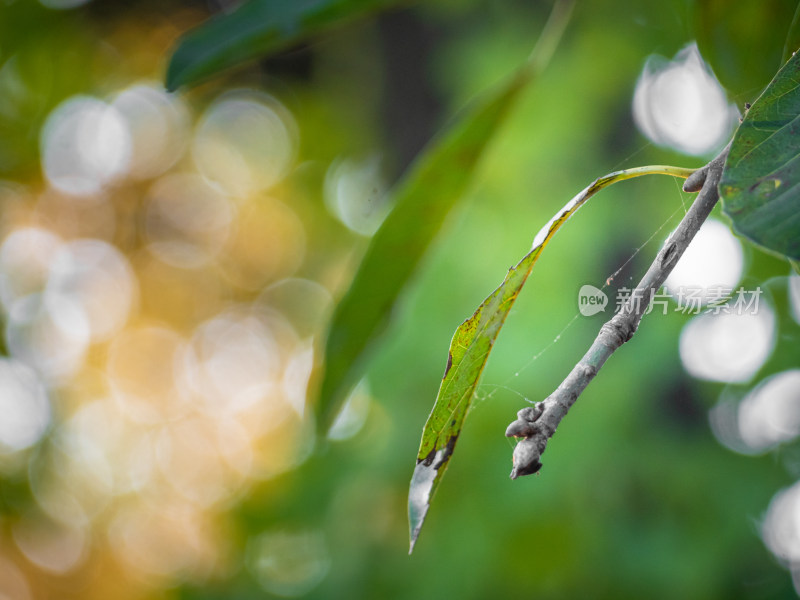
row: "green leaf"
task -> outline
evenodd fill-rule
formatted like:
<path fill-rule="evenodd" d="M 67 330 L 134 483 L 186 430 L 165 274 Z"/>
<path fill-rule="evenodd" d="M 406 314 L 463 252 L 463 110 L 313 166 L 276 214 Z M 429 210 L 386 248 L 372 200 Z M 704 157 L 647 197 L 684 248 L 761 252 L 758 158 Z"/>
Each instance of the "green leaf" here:
<path fill-rule="evenodd" d="M 451 343 L 445 373 L 432 411 L 424 427 L 416 464 L 409 491 L 410 552 L 414 548 L 430 504 L 431 499 L 443 476 L 453 452 L 479 380 L 497 336 L 514 302 L 526 281 L 540 253 L 564 222 L 596 192 L 616 182 L 647 174 L 664 174 L 686 178 L 694 170 L 662 166 L 648 166 L 612 173 L 595 181 L 571 200 L 536 234 L 532 250 L 515 266 L 510 269 L 504 281 L 456 331 Z"/>
<path fill-rule="evenodd" d="M 171 92 L 183 85 L 192 85 L 209 78 L 226 69 L 280 50 L 298 41 L 348 19 L 394 3 L 392 0 L 249 0 L 231 13 L 218 15 L 181 37 L 171 57 L 166 76 L 166 86 Z"/>
<path fill-rule="evenodd" d="M 720 82 L 733 96 L 742 101 L 751 100 L 761 91 L 782 63 L 781 58 L 784 48 L 784 41 L 797 6 L 797 0 L 761 0 L 757 2 L 731 2 L 727 0 L 697 0 L 695 7 L 695 34 L 701 55 L 711 66 Z"/>
<path fill-rule="evenodd" d="M 800 52 L 781 69 L 763 93 L 748 111 L 734 137 L 719 186 L 724 212 L 731 220 L 735 231 L 765 249 L 794 260 L 800 259 Z"/>
<path fill-rule="evenodd" d="M 470 184 L 473 172 L 492 138 L 522 90 L 546 62 L 566 24 L 571 5 L 563 2 L 557 5 L 537 47 L 529 60 L 512 76 L 498 85 L 467 108 L 451 127 L 429 144 L 394 190 L 394 208 L 373 238 L 349 290 L 335 310 L 326 345 L 326 370 L 317 407 L 321 429 L 329 427 L 347 394 L 362 374 L 366 355 L 370 346 L 385 327 L 397 297 L 440 229 L 448 213 Z"/>

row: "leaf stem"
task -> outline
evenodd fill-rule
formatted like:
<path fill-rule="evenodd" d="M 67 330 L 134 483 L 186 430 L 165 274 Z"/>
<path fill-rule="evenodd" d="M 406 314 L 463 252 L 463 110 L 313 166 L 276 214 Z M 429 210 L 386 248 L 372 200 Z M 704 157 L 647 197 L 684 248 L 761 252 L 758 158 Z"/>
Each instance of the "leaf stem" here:
<path fill-rule="evenodd" d="M 616 183 L 641 176 L 662 174 L 687 179 L 699 171 L 698 169 L 659 165 L 649 165 L 612 172 L 597 179 L 571 199 L 545 226 L 540 229 L 533 241 L 533 249 L 544 248 L 560 228 L 585 202 L 599 191 Z"/>
<path fill-rule="evenodd" d="M 599 179 L 602 180 L 608 180 L 609 184 L 624 180 L 630 179 L 644 175 L 659 174 L 668 175 L 685 179 L 697 170 L 696 168 L 687 168 L 664 165 L 650 165 L 646 166 L 632 168 L 614 172 Z"/>

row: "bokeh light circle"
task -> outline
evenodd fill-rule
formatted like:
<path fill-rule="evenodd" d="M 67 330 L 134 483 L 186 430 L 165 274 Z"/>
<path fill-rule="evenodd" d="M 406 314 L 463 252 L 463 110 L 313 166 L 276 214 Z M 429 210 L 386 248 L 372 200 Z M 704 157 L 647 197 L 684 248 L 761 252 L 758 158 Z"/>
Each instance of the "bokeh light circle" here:
<path fill-rule="evenodd" d="M 277 281 L 266 288 L 259 296 L 259 302 L 277 311 L 285 317 L 301 338 L 308 338 L 320 334 L 326 325 L 333 306 L 333 299 L 330 293 L 325 287 L 314 281 L 301 278 L 288 278 Z"/>
<path fill-rule="evenodd" d="M 45 229 L 34 227 L 23 227 L 13 231 L 4 239 L 0 248 L 0 301 L 7 312 L 13 314 L 24 302 L 29 295 L 41 293 L 45 288 L 50 272 L 51 263 L 62 242 L 58 236 Z"/>
<path fill-rule="evenodd" d="M 189 113 L 179 96 L 167 93 L 163 88 L 155 84 L 136 84 L 119 93 L 111 102 L 111 106 L 124 118 L 131 136 L 131 158 L 128 172 L 131 177 L 137 179 L 153 178 L 165 172 L 177 162 L 182 156 L 188 141 L 189 131 Z"/>
<path fill-rule="evenodd" d="M 327 172 L 325 180 L 325 200 L 328 210 L 350 229 L 359 234 L 368 236 L 374 234 L 391 208 L 388 202 L 387 186 L 381 174 L 379 157 L 373 156 L 364 160 L 344 159 L 334 161 Z"/>
<path fill-rule="evenodd" d="M 12 535 L 17 546 L 29 561 L 44 571 L 58 575 L 66 574 L 76 569 L 85 557 L 88 544 L 87 535 L 83 529 L 51 521 L 39 514 L 32 514 L 15 523 L 12 529 Z"/>
<path fill-rule="evenodd" d="M 794 272 L 789 277 L 788 289 L 790 305 L 792 314 L 796 322 L 800 323 L 800 275 Z"/>
<path fill-rule="evenodd" d="M 89 335 L 92 341 L 105 341 L 124 326 L 135 301 L 137 287 L 134 273 L 125 256 L 113 246 L 101 240 L 84 239 L 70 242 L 61 246 L 54 256 L 45 295 L 45 303 L 63 329 L 70 330 L 73 326 L 72 311 L 65 311 L 64 307 L 70 305 L 83 313 L 88 321 Z"/>
<path fill-rule="evenodd" d="M 55 384 L 64 381 L 75 374 L 82 366 L 90 341 L 90 325 L 88 317 L 83 307 L 73 302 L 64 301 L 60 298 L 45 299 L 44 294 L 35 294 L 27 297 L 24 303 L 18 305 L 6 324 L 5 335 L 6 343 L 11 355 L 18 360 L 32 367 L 50 383 Z"/>
<path fill-rule="evenodd" d="M 790 487 L 779 491 L 771 500 L 762 524 L 761 533 L 765 544 L 776 557 L 786 563 L 796 565 L 800 564 L 800 481 Z"/>
<path fill-rule="evenodd" d="M 656 56 L 649 58 L 636 85 L 633 102 L 633 113 L 636 124 L 642 133 L 654 143 L 691 155 L 704 155 L 720 147 L 729 136 L 740 115 L 734 105 L 728 103 L 724 90 L 703 61 L 695 43 L 691 44 L 679 52 L 672 62 Z"/>
<path fill-rule="evenodd" d="M 91 196 L 97 194 L 111 181 L 126 172 L 131 158 L 131 135 L 125 120 L 118 110 L 98 99 L 86 96 L 75 96 L 63 102 L 50 113 L 41 133 L 42 163 L 45 176 L 52 186 L 65 193 L 77 196 Z"/>
<path fill-rule="evenodd" d="M 331 561 L 329 552 L 322 533 L 317 531 L 275 531 L 264 533 L 250 541 L 247 550 L 247 564 L 251 573 L 266 591 L 282 597 L 297 597 L 305 595 L 317 586 L 328 573 Z"/>
<path fill-rule="evenodd" d="M 726 296 L 732 292 L 741 279 L 744 266 L 744 257 L 741 245 L 725 224 L 710 218 L 703 224 L 677 264 L 666 280 L 664 286 L 669 294 L 684 305 L 688 302 L 696 302 L 697 308 Z"/>
<path fill-rule="evenodd" d="M 286 175 L 295 158 L 297 142 L 297 128 L 289 111 L 272 96 L 252 91 L 240 90 L 224 94 L 207 109 L 197 127 L 192 145 L 192 155 L 199 171 L 208 179 L 236 197 L 241 197 L 270 188 Z"/>
<path fill-rule="evenodd" d="M 753 451 L 764 451 L 780 443 L 788 442 L 800 435 L 800 369 L 794 369 L 775 374 L 759 383 L 739 405 L 738 421 L 741 438 Z"/>
<path fill-rule="evenodd" d="M 186 268 L 195 268 L 205 265 L 219 253 L 228 237 L 235 213 L 235 209 L 228 197 L 198 175 L 180 173 L 167 175 L 156 181 L 149 191 L 145 227 L 150 251 L 169 265 Z"/>
<path fill-rule="evenodd" d="M 774 346 L 776 325 L 774 313 L 767 303 L 762 301 L 757 312 L 753 313 L 745 312 L 741 314 L 734 312 L 716 314 L 704 313 L 694 317 L 684 327 L 680 337 L 679 347 L 681 360 L 684 367 L 692 376 L 702 379 L 731 383 L 749 381 L 757 372 L 768 358 Z"/>
<path fill-rule="evenodd" d="M 283 321 L 276 321 L 277 316 L 270 320 L 243 307 L 233 307 L 198 327 L 184 356 L 183 369 L 185 385 L 205 401 L 206 409 L 216 414 L 234 414 L 260 402 L 265 409 L 273 404 L 268 400 L 277 394 L 285 359 L 285 352 L 275 329 L 276 324 L 285 330 L 289 326 Z"/>
<path fill-rule="evenodd" d="M 29 447 L 38 442 L 48 428 L 51 418 L 51 407 L 45 388 L 35 372 L 29 367 L 14 360 L 0 359 L 0 432 L 0 453 L 15 452 Z"/>

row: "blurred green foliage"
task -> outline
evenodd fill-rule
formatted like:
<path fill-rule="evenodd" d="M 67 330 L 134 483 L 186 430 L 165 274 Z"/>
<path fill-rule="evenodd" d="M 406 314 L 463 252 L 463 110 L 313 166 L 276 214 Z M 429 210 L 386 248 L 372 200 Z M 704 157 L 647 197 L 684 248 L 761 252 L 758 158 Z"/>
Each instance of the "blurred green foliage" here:
<path fill-rule="evenodd" d="M 166 77 L 167 89 L 174 90 L 183 85 L 193 85 L 217 74 L 223 70 L 276 52 L 344 21 L 391 5 L 392 1 L 382 0 L 297 0 L 293 2 L 276 2 L 269 0 L 252 0 L 237 7 L 228 14 L 221 14 L 182 37 L 172 54 Z"/>
<path fill-rule="evenodd" d="M 528 59 L 510 76 L 488 91 L 459 113 L 443 132 L 432 139 L 392 192 L 392 210 L 375 235 L 346 295 L 337 306 L 329 329 L 325 356 L 326 370 L 316 408 L 322 431 L 326 431 L 364 370 L 365 357 L 383 330 L 399 295 L 436 237 L 449 213 L 471 184 L 473 175 L 491 141 L 520 96 L 551 56 L 569 20 L 572 5 L 562 2 L 549 29 Z"/>
<path fill-rule="evenodd" d="M 695 14 L 697 42 L 701 52 L 731 96 L 740 102 L 752 101 L 770 80 L 781 65 L 796 48 L 790 47 L 796 39 L 796 33 L 789 30 L 798 4 L 793 0 L 769 0 L 757 3 L 733 3 L 722 0 L 698 0 Z"/>
<path fill-rule="evenodd" d="M 279 572 L 289 579 L 328 565 L 316 584 L 295 594 L 310 598 L 480 598 L 519 595 L 541 598 L 795 598 L 791 578 L 759 539 L 759 522 L 775 492 L 797 480 L 797 443 L 757 456 L 738 455 L 717 443 L 706 415 L 722 394 L 742 394 L 748 387 L 696 381 L 684 372 L 678 353 L 678 337 L 689 317 L 675 313 L 646 317 L 634 341 L 621 349 L 576 405 L 551 443 L 541 476 L 509 481 L 511 448 L 502 431 L 526 399 L 539 400 L 550 393 L 588 346 L 605 317 L 577 317 L 577 291 L 584 282 L 599 286 L 622 266 L 611 290 L 636 282 L 688 201 L 671 180 L 637 181 L 606 191 L 571 221 L 538 264 L 535 281 L 518 300 L 487 369 L 448 480 L 439 491 L 425 536 L 410 559 L 407 555 L 406 494 L 421 429 L 439 385 L 451 333 L 495 286 L 535 233 L 568 198 L 600 174 L 646 163 L 698 166 L 703 163 L 653 147 L 637 134 L 629 111 L 634 84 L 647 54 L 671 55 L 694 37 L 694 3 L 681 0 L 653 3 L 605 0 L 578 4 L 571 27 L 539 85 L 526 91 L 474 174 L 474 186 L 453 212 L 396 310 L 386 343 L 375 353 L 368 374 L 372 400 L 364 427 L 345 441 L 316 441 L 319 451 L 292 470 L 263 481 L 254 481 L 219 507 L 225 543 L 216 548 L 232 565 L 207 578 L 193 573 L 162 579 L 126 579 L 125 598 L 246 599 L 276 595 L 249 558 L 259 543 L 287 547 L 272 533 L 313 533 L 300 541 L 296 561 L 288 551 L 277 554 Z M 323 200 L 325 172 L 336 157 L 381 153 L 391 174 L 403 160 L 395 140 L 415 123 L 402 120 L 402 106 L 427 93 L 437 99 L 426 118 L 439 125 L 468 99 L 513 70 L 524 59 L 551 6 L 546 3 L 440 0 L 379 14 L 197 88 L 185 97 L 198 110 L 225 89 L 250 86 L 277 96 L 292 110 L 301 141 L 297 168 L 289 175 L 285 202 L 302 218 L 307 240 L 305 259 L 295 275 L 322 282 L 340 298 L 366 244 L 327 213 Z M 49 11 L 32 2 L 0 3 L 0 175 L 10 181 L 41 186 L 38 147 L 39 128 L 52 108 L 75 93 L 105 95 L 139 79 L 163 77 L 166 52 L 175 39 L 206 16 L 201 2 L 97 2 L 69 11 Z M 23 570 L 47 592 L 65 598 L 109 597 L 121 581 L 112 543 L 101 532 L 81 575 L 65 581 L 26 565 Z M 777 348 L 756 379 L 798 364 L 798 327 L 786 303 L 775 302 L 781 328 Z M 1 475 L 3 543 L 14 545 L 9 529 L 28 501 L 25 467 Z M 745 246 L 747 284 L 787 275 L 786 263 Z M 428 43 L 425 61 L 389 71 L 386 56 L 405 50 L 385 42 L 398 28 L 405 45 Z M 410 95 L 402 98 L 384 94 L 393 79 Z M 20 99 L 8 91 L 17 77 L 30 91 Z M 248 299 L 248 292 L 231 288 L 229 296 Z M 419 147 L 434 132 L 418 132 Z M 131 229 L 140 218 L 131 203 Z M 70 390 L 70 402 L 80 402 L 80 391 Z"/>

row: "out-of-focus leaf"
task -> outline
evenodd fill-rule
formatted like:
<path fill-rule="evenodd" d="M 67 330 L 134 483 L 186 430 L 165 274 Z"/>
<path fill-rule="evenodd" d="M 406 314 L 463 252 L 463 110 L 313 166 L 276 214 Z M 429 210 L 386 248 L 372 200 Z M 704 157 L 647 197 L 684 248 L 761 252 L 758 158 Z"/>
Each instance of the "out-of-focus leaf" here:
<path fill-rule="evenodd" d="M 794 52 L 800 49 L 800 3 L 798 3 L 797 7 L 786 37 L 781 64 L 787 62 Z"/>
<path fill-rule="evenodd" d="M 720 194 L 723 201 L 723 211 L 731 220 L 736 231 L 761 247 L 794 260 L 800 259 L 800 54 L 796 54 L 777 74 L 764 92 L 749 109 L 734 137 L 720 183 Z"/>
<path fill-rule="evenodd" d="M 596 192 L 616 182 L 647 174 L 665 174 L 686 178 L 694 170 L 662 166 L 648 166 L 616 172 L 598 179 L 567 203 L 535 237 L 532 250 L 515 266 L 510 269 L 503 282 L 456 331 L 451 343 L 445 373 L 433 409 L 424 427 L 416 464 L 409 491 L 410 550 L 412 551 L 418 537 L 433 495 L 447 467 L 471 404 L 472 397 L 497 336 L 514 302 L 526 281 L 540 253 L 564 222 Z"/>
<path fill-rule="evenodd" d="M 232 12 L 217 16 L 182 36 L 171 56 L 166 77 L 166 89 L 174 90 L 183 85 L 195 84 L 226 69 L 282 49 L 289 45 L 348 19 L 392 4 L 397 0 L 249 0 Z"/>
<path fill-rule="evenodd" d="M 695 33 L 700 51 L 704 59 L 710 64 L 719 80 L 734 97 L 743 101 L 752 99 L 763 89 L 780 66 L 787 31 L 797 8 L 797 0 L 762 0 L 758 2 L 731 2 L 727 0 L 700 0 L 696 3 L 695 22 Z"/>
<path fill-rule="evenodd" d="M 491 139 L 522 90 L 546 61 L 542 56 L 552 52 L 571 12 L 571 2 L 560 2 L 556 6 L 536 50 L 528 61 L 512 76 L 479 98 L 460 115 L 451 127 L 432 140 L 394 190 L 394 208 L 373 238 L 350 288 L 335 310 L 326 345 L 326 368 L 317 405 L 320 426 L 327 430 L 347 394 L 362 374 L 366 350 L 384 328 L 397 297 L 441 227 L 449 211 L 471 182 L 472 174 Z"/>

